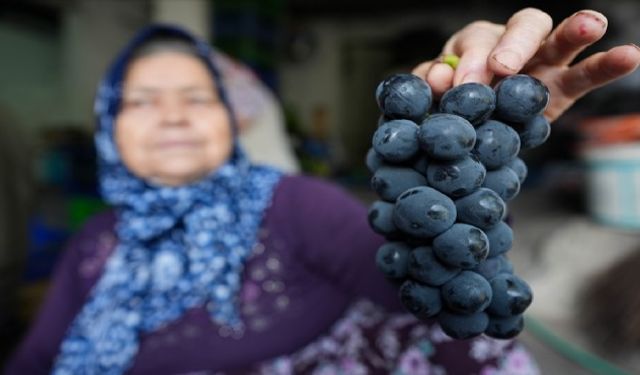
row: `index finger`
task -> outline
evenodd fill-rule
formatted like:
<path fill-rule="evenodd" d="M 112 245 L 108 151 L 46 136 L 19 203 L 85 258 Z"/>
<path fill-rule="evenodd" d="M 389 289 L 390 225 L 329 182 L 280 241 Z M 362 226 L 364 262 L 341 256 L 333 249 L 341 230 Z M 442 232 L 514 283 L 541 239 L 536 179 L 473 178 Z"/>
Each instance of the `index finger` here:
<path fill-rule="evenodd" d="M 518 73 L 529 59 L 534 56 L 551 31 L 553 24 L 551 17 L 543 11 L 533 8 L 526 8 L 514 14 L 507 23 L 505 32 L 491 53 L 488 61 L 488 65 L 495 74 L 501 76 Z"/>

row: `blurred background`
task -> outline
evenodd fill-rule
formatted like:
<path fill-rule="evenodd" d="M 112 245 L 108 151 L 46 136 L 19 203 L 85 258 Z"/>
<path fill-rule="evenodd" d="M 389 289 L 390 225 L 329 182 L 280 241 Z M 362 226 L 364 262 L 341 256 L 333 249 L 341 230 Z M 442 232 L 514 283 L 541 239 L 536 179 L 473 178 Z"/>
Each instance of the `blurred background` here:
<path fill-rule="evenodd" d="M 607 37 L 587 50 L 589 54 L 621 43 L 640 43 L 640 3 L 636 0 L 609 2 L 602 0 L 563 1 L 459 0 L 452 2 L 417 0 L 134 0 L 4 0 L 0 1 L 0 267 L 0 367 L 33 318 L 45 290 L 50 272 L 68 237 L 91 215 L 105 208 L 97 193 L 92 135 L 92 107 L 97 82 L 116 53 L 140 27 L 154 21 L 178 23 L 210 41 L 230 58 L 225 68 L 233 102 L 250 110 L 239 113 L 245 145 L 255 160 L 337 181 L 366 202 L 373 200 L 364 159 L 379 116 L 373 95 L 378 82 L 391 73 L 409 71 L 416 63 L 436 57 L 449 35 L 470 22 L 481 18 L 503 24 L 513 12 L 528 5 L 547 11 L 557 22 L 584 7 L 600 10 L 610 18 Z M 533 286 L 535 298 L 524 340 L 538 357 L 545 373 L 640 373 L 640 295 L 637 291 L 640 241 L 640 73 L 588 95 L 554 124 L 551 138 L 544 146 L 524 155 L 530 174 L 519 197 L 510 204 L 516 237 L 512 258 L 519 274 Z"/>

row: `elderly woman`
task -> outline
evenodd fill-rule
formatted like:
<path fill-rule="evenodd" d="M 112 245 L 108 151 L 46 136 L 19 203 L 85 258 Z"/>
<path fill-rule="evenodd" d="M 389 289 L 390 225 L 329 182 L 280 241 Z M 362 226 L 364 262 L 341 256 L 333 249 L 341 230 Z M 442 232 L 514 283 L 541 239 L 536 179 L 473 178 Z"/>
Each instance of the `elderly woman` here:
<path fill-rule="evenodd" d="M 383 240 L 368 228 L 365 208 L 342 190 L 311 178 L 285 175 L 274 169 L 250 165 L 236 142 L 236 125 L 216 68 L 216 58 L 205 44 L 176 27 L 156 26 L 143 30 L 116 60 L 99 90 L 96 107 L 98 117 L 97 142 L 102 193 L 115 210 L 91 220 L 71 243 L 56 271 L 50 292 L 39 317 L 8 367 L 8 374 L 137 374 L 326 373 L 463 374 L 495 371 L 505 373 L 536 373 L 536 368 L 523 348 L 515 342 L 485 338 L 453 342 L 435 324 L 423 323 L 402 312 L 394 291 L 375 268 L 372 255 Z M 584 11 L 572 16 L 552 31 L 549 16 L 532 8 L 515 14 L 506 26 L 475 22 L 453 36 L 443 51 L 462 56 L 456 72 L 436 60 L 421 65 L 413 72 L 427 79 L 437 93 L 467 80 L 490 82 L 494 76 L 524 71 L 542 78 L 552 90 L 552 102 L 546 115 L 553 120 L 577 98 L 594 87 L 633 71 L 640 61 L 640 52 L 635 46 L 621 46 L 566 67 L 579 51 L 603 35 L 607 20 L 599 13 Z"/>

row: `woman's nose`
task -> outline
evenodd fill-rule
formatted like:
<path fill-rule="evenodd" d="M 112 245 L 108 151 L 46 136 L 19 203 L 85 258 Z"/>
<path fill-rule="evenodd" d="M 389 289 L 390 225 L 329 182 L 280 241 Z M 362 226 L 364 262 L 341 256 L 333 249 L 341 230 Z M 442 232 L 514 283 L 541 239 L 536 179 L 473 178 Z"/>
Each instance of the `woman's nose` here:
<path fill-rule="evenodd" d="M 187 110 L 186 105 L 179 100 L 173 99 L 168 99 L 163 102 L 162 109 L 162 124 L 172 126 L 181 125 L 186 125 L 188 121 Z"/>

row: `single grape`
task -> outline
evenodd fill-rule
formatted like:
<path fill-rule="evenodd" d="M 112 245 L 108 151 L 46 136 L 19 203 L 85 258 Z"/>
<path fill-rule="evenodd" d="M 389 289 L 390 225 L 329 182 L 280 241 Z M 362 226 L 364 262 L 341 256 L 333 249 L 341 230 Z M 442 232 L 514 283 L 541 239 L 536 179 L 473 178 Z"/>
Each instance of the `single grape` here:
<path fill-rule="evenodd" d="M 462 271 L 462 272 L 444 284 L 441 289 L 442 298 L 445 304 L 451 311 L 463 314 L 472 314 L 483 311 L 488 307 L 492 299 L 492 291 L 491 286 L 485 278 L 475 272 L 469 271 Z"/>
<path fill-rule="evenodd" d="M 460 268 L 450 267 L 443 264 L 434 256 L 432 247 L 427 246 L 422 246 L 416 248 L 411 252 L 408 271 L 409 275 L 414 279 L 422 283 L 432 286 L 439 286 L 450 280 L 460 272 Z"/>
<path fill-rule="evenodd" d="M 473 148 L 475 144 L 476 136 L 475 130 L 471 124 L 463 118 L 452 114 L 435 114 L 429 116 L 419 125 L 418 136 L 418 140 L 420 147 L 431 157 L 442 160 L 453 160 L 461 158 L 467 155 Z"/>
<path fill-rule="evenodd" d="M 471 82 L 456 86 L 445 92 L 440 101 L 440 112 L 454 114 L 463 117 L 472 124 L 476 125 L 488 119 L 491 114 L 494 110 L 496 105 L 496 96 L 494 91 L 490 86 L 479 83 Z"/>
<path fill-rule="evenodd" d="M 392 120 L 381 125 L 376 131 L 373 136 L 373 147 L 378 154 L 385 160 L 391 162 L 401 162 L 406 161 L 415 156 L 419 148 L 417 137 L 418 126 L 414 123 L 408 120 Z"/>
<path fill-rule="evenodd" d="M 491 228 L 484 231 L 489 241 L 489 257 L 495 257 L 502 254 L 506 253 L 512 247 L 513 239 L 513 232 L 511 227 L 503 221 L 501 221 Z"/>
<path fill-rule="evenodd" d="M 517 175 L 521 185 L 523 184 L 527 176 L 528 171 L 527 167 L 525 163 L 522 159 L 516 157 L 507 163 L 506 166 L 513 170 Z"/>
<path fill-rule="evenodd" d="M 449 336 L 455 339 L 468 339 L 480 335 L 486 330 L 489 323 L 489 318 L 487 314 L 483 312 L 479 312 L 471 315 L 466 315 L 454 313 L 443 309 L 438 316 L 437 320 L 443 331 Z"/>
<path fill-rule="evenodd" d="M 411 249 L 402 242 L 387 242 L 379 248 L 376 254 L 376 265 L 386 277 L 396 279 L 403 278 L 407 276 L 409 257 Z"/>
<path fill-rule="evenodd" d="M 543 111 L 547 105 L 549 100 L 549 91 L 543 83 L 534 77 L 522 74 L 518 74 L 506 77 L 499 82 L 495 87 L 496 95 L 496 107 L 494 113 L 495 116 L 506 121 L 518 123 L 525 123 Z"/>
<path fill-rule="evenodd" d="M 380 83 L 376 91 L 376 98 L 378 105 L 385 117 L 392 119 L 407 119 L 418 123 L 425 118 L 431 105 L 432 99 L 432 92 L 430 87 L 423 79 L 411 74 L 396 74 L 386 79 Z"/>
<path fill-rule="evenodd" d="M 368 220 L 371 227 L 377 233 L 388 236 L 393 236 L 397 233 L 397 229 L 393 223 L 392 217 L 393 217 L 394 204 L 378 200 L 372 203 L 368 212 Z"/>
<path fill-rule="evenodd" d="M 490 189 L 497 193 L 504 201 L 508 201 L 516 197 L 520 190 L 520 183 L 518 175 L 512 170 L 506 166 L 503 166 L 498 169 L 492 170 L 487 172 L 482 186 Z"/>
<path fill-rule="evenodd" d="M 432 162 L 427 169 L 427 180 L 429 185 L 441 192 L 455 198 L 461 197 L 469 194 L 478 189 L 483 183 L 486 173 L 486 168 L 474 157 L 470 156 L 465 158 L 454 161 L 446 161 Z"/>
<path fill-rule="evenodd" d="M 370 148 L 367 153 L 366 155 L 365 162 L 368 169 L 371 173 L 375 173 L 376 170 L 385 164 L 384 159 L 372 148 Z"/>
<path fill-rule="evenodd" d="M 504 317 L 517 315 L 523 313 L 532 301 L 532 293 L 530 287 L 521 279 L 518 276 L 506 273 L 501 273 L 490 280 L 491 287 L 493 292 L 493 298 L 487 310 L 490 314 Z"/>
<path fill-rule="evenodd" d="M 524 320 L 522 315 L 514 315 L 516 316 L 504 317 L 490 316 L 487 327 L 484 333 L 488 336 L 499 339 L 509 339 L 518 335 L 524 329 Z"/>
<path fill-rule="evenodd" d="M 412 280 L 406 280 L 400 287 L 399 291 L 400 301 L 406 309 L 420 319 L 427 319 L 434 316 L 440 312 L 442 307 L 442 303 L 439 289 L 421 284 Z"/>
<path fill-rule="evenodd" d="M 471 225 L 460 223 L 455 223 L 447 230 L 433 239 L 432 245 L 434 253 L 441 262 L 452 267 L 457 267 L 465 269 L 470 269 L 475 267 L 488 256 L 489 248 L 489 243 L 487 238 L 482 230 Z"/>
<path fill-rule="evenodd" d="M 506 211 L 506 205 L 502 199 L 494 191 L 487 188 L 480 188 L 467 196 L 457 199 L 455 202 L 457 213 L 457 218 L 459 222 L 470 224 L 482 229 L 487 230 L 498 224 L 503 218 Z"/>
<path fill-rule="evenodd" d="M 422 175 L 413 169 L 408 167 L 386 166 L 381 166 L 374 174 L 371 180 L 372 189 L 383 199 L 390 202 L 394 202 L 402 193 L 409 189 L 414 187 L 427 185 L 427 179 Z"/>
<path fill-rule="evenodd" d="M 407 234 L 416 238 L 423 238 L 427 239 L 437 235 L 450 228 L 454 223 L 456 219 L 456 210 L 453 201 L 445 195 L 430 187 L 422 186 L 410 189 L 401 194 L 398 198 L 394 207 L 393 218 L 394 223 L 398 229 Z"/>
<path fill-rule="evenodd" d="M 496 169 L 512 160 L 517 155 L 520 150 L 520 139 L 518 133 L 511 127 L 501 122 L 494 120 L 489 120 L 480 125 L 476 130 L 476 143 L 473 152 L 485 166 L 488 170 Z"/>
<path fill-rule="evenodd" d="M 543 115 L 537 115 L 530 120 L 523 124 L 514 124 L 514 129 L 519 133 L 522 149 L 529 149 L 537 147 L 543 144 L 549 137 L 551 130 L 549 122 Z"/>
<path fill-rule="evenodd" d="M 497 276 L 498 274 L 503 273 L 512 273 L 513 270 L 509 261 L 504 255 L 499 255 L 501 256 L 490 257 L 479 263 L 480 264 L 471 270 L 484 277 L 485 279 L 490 280 Z"/>

